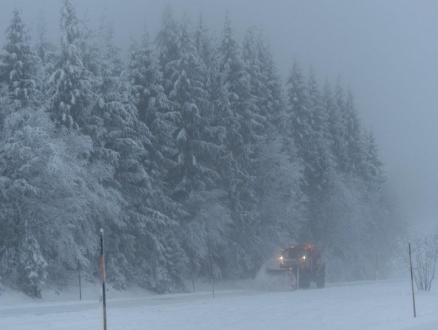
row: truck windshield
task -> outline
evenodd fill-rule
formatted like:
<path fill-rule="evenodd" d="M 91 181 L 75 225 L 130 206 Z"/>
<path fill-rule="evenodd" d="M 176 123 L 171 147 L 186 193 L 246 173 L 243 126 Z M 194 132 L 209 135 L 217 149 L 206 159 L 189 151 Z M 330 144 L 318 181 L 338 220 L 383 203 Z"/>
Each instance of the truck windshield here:
<path fill-rule="evenodd" d="M 291 248 L 283 250 L 282 254 L 284 258 L 291 259 L 295 259 L 299 258 L 304 255 L 305 255 L 305 251 L 301 249 L 294 248 Z"/>

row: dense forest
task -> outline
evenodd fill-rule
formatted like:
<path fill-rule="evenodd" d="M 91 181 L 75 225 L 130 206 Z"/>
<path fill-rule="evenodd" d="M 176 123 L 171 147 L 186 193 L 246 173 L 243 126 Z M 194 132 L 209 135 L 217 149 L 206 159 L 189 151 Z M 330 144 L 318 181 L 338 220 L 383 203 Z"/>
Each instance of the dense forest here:
<path fill-rule="evenodd" d="M 78 17 L 74 6 L 67 0 L 62 5 L 60 22 L 61 44 L 53 44 L 46 36 L 44 20 L 38 27 L 33 41 L 18 9 L 13 12 L 0 60 L 0 283 L 37 297 L 46 283 L 67 284 L 68 274 L 80 267 L 90 279 L 98 275 L 98 229 L 105 228 L 107 277 L 114 287 L 122 289 L 132 282 L 156 292 L 179 292 L 185 290 L 184 281 L 193 271 L 198 278 L 209 276 L 211 261 L 216 279 L 252 278 L 265 261 L 273 257 L 279 246 L 295 242 L 305 242 L 324 246 L 330 280 L 370 279 L 374 276 L 377 252 L 384 266 L 403 227 L 397 216 L 397 207 L 385 184 L 385 176 L 373 133 L 363 127 L 356 108 L 353 93 L 343 87 L 340 80 L 320 86 L 312 69 L 306 75 L 297 61 L 293 62 L 285 85 L 277 69 L 269 43 L 260 28 L 249 27 L 242 43 L 235 38 L 229 14 L 225 15 L 224 26 L 216 38 L 201 16 L 195 24 L 186 17 L 176 19 L 170 7 L 165 8 L 159 33 L 153 39 L 143 30 L 141 40 L 132 40 L 126 60 L 113 40 L 113 26 L 105 18 L 95 31 Z"/>

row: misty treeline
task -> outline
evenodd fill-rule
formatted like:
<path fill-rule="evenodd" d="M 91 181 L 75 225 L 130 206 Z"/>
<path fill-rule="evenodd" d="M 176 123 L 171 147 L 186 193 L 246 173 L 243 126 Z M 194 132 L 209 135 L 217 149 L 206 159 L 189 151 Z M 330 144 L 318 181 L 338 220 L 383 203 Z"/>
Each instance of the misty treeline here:
<path fill-rule="evenodd" d="M 249 28 L 242 43 L 237 42 L 228 14 L 219 37 L 215 38 L 202 18 L 194 25 L 186 17 L 176 21 L 169 6 L 165 9 L 159 34 L 151 39 L 146 31 L 137 31 L 141 38 L 132 41 L 127 59 L 123 61 L 120 50 L 113 42 L 113 27 L 105 18 L 95 31 L 77 17 L 74 5 L 65 0 L 61 10 L 61 43 L 54 45 L 46 38 L 44 20 L 40 22 L 32 42 L 19 10 L 15 10 L 8 28 L 0 65 L 1 100 L 0 105 L 0 274 L 2 283 L 38 297 L 45 282 L 66 285 L 69 274 L 80 265 L 83 273 L 91 279 L 98 273 L 98 230 L 105 228 L 108 280 L 118 289 L 134 283 L 158 292 L 184 291 L 184 280 L 192 274 L 198 278 L 208 277 L 212 266 L 215 278 L 231 279 L 252 277 L 281 245 L 297 242 L 324 245 L 329 278 L 339 280 L 372 278 L 375 271 L 376 253 L 380 252 L 382 266 L 389 257 L 398 230 L 402 230 L 392 198 L 385 188 L 385 178 L 373 134 L 362 127 L 351 92 L 343 89 L 340 82 L 319 87 L 313 70 L 305 75 L 297 62 L 291 63 L 292 69 L 285 87 L 280 78 L 267 40 L 258 28 Z"/>

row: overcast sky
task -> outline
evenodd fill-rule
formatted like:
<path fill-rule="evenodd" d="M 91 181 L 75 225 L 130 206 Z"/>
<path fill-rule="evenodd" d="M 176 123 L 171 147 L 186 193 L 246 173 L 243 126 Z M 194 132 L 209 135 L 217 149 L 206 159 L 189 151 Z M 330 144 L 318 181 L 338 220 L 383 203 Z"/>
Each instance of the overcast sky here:
<path fill-rule="evenodd" d="M 380 147 L 380 155 L 384 162 L 391 187 L 397 191 L 411 221 L 424 229 L 438 222 L 438 39 L 438 1 L 366 0 L 327 1 L 257 0 L 170 0 L 176 17 L 180 17 L 186 10 L 195 22 L 201 11 L 212 30 L 219 32 L 222 27 L 225 11 L 229 9 L 236 34 L 240 41 L 249 26 L 256 24 L 262 25 L 271 41 L 281 75 L 286 78 L 295 55 L 306 70 L 313 65 L 321 83 L 327 78 L 334 81 L 339 74 L 345 86 L 350 86 L 354 93 L 358 110 L 366 127 L 373 129 Z M 153 37 L 159 28 L 165 2 L 161 0 L 73 0 L 81 17 L 87 16 L 92 26 L 96 27 L 106 6 L 108 18 L 114 21 L 117 42 L 124 47 L 128 45 L 130 36 L 138 36 L 145 23 Z M 38 13 L 42 11 L 47 18 L 50 37 L 58 41 L 61 0 L 1 0 L 0 21 L 0 31 L 4 31 L 9 23 L 14 6 L 21 7 L 27 24 L 32 28 L 36 25 Z M 4 45 L 4 33 L 0 33 L 0 44 Z"/>

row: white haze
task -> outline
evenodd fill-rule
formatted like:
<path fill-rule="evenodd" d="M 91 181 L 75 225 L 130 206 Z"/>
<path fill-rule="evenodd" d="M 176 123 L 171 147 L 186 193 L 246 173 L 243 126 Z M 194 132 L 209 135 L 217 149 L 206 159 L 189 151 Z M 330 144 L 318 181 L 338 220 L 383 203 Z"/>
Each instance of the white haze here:
<path fill-rule="evenodd" d="M 280 72 L 284 78 L 289 73 L 294 55 L 306 67 L 314 66 L 321 82 L 326 79 L 333 80 L 340 74 L 344 85 L 350 85 L 356 97 L 357 106 L 366 127 L 372 127 L 380 147 L 380 151 L 391 185 L 398 193 L 413 225 L 425 230 L 437 223 L 438 205 L 435 198 L 438 194 L 438 178 L 436 171 L 438 156 L 436 145 L 438 141 L 438 116 L 436 96 L 438 91 L 438 49 L 437 34 L 438 1 L 354 1 L 228 0 L 176 0 L 169 1 L 178 17 L 186 10 L 194 22 L 201 11 L 214 32 L 221 30 L 226 9 L 230 9 L 233 25 L 238 36 L 242 37 L 247 27 L 260 23 L 271 41 Z M 156 0 L 92 0 L 73 0 L 81 17 L 88 17 L 92 26 L 96 26 L 105 11 L 115 25 L 116 38 L 120 46 L 125 49 L 129 43 L 129 37 L 138 37 L 137 30 L 146 25 L 153 37 L 159 28 L 165 2 Z M 1 0 L 0 31 L 4 31 L 9 23 L 14 7 L 22 7 L 24 20 L 34 31 L 39 13 L 43 12 L 48 22 L 48 35 L 56 42 L 59 38 L 59 16 L 61 1 L 51 0 Z M 0 44 L 4 44 L 4 34 L 0 32 Z"/>

